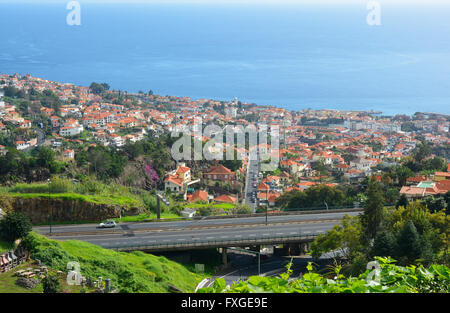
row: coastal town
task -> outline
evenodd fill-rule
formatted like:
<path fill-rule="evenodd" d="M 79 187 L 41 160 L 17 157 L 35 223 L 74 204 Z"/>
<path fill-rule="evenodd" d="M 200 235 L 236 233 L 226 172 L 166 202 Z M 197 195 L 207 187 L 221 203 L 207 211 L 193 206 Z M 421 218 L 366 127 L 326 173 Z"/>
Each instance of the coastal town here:
<path fill-rule="evenodd" d="M 163 307 L 167 312 L 277 311 L 311 303 L 323 310 L 336 310 L 341 302 L 324 300 L 331 294 L 355 294 L 341 303 L 354 303 L 360 293 L 414 294 L 406 303 L 414 306 L 423 294 L 448 294 L 450 290 L 450 51 L 448 14 L 449 4 L 441 0 L 420 1 L 180 0 L 0 1 L 2 42 L 0 54 L 0 294 L 48 294 L 54 307 L 65 308 L 54 304 L 61 294 L 121 294 L 143 294 L 143 304 Z M 103 311 L 116 301 L 97 301 Z"/>
<path fill-rule="evenodd" d="M 341 302 L 324 300 L 331 294 L 355 294 L 342 303 L 354 303 L 360 293 L 416 294 L 406 301 L 411 305 L 424 294 L 450 293 L 450 49 L 448 16 L 449 4 L 441 0 L 420 1 L 190 0 L 162 1 L 152 0 L 28 1 L 0 1 L 2 42 L 0 57 L 0 294 L 48 294 L 57 299 L 62 294 L 143 294 L 142 301 L 170 312 L 255 311 L 279 311 L 310 303 L 324 310 L 336 310 Z M 116 301 L 98 301 L 104 311 Z"/>
<path fill-rule="evenodd" d="M 199 169 L 194 170 L 181 161 L 161 178 L 164 182 L 164 190 L 181 195 L 184 200 L 191 202 L 246 204 L 254 208 L 264 206 L 274 209 L 278 206 L 277 199 L 287 192 L 302 191 L 317 185 L 336 186 L 346 184 L 359 185 L 365 178 L 373 176 L 379 180 L 385 179 L 386 169 L 398 166 L 411 157 L 420 143 L 446 147 L 450 144 L 449 132 L 450 118 L 444 114 L 418 113 L 411 117 L 404 115 L 386 117 L 376 112 L 367 112 L 305 109 L 300 111 L 290 111 L 281 108 L 245 103 L 238 100 L 226 101 L 207 99 L 192 100 L 188 97 L 161 96 L 148 92 L 131 93 L 109 90 L 109 85 L 93 83 L 90 87 L 82 87 L 71 84 L 54 82 L 26 75 L 15 74 L 11 75 L 0 75 L 0 85 L 3 89 L 0 105 L 0 132 L 9 140 L 0 145 L 0 156 L 4 156 L 12 149 L 27 151 L 42 145 L 50 147 L 59 159 L 73 162 L 82 149 L 99 145 L 113 147 L 118 150 L 130 143 L 136 143 L 148 136 L 157 136 L 175 131 L 195 131 L 195 118 L 202 118 L 203 126 L 214 123 L 222 127 L 255 126 L 266 125 L 269 130 L 275 126 L 280 128 L 280 147 L 275 151 L 279 158 L 278 168 L 270 172 L 256 172 L 253 177 L 248 177 L 249 150 L 232 147 L 242 160 L 232 168 L 205 161 Z M 450 191 L 450 168 L 446 159 L 445 168 L 433 169 L 419 173 L 408 172 L 395 199 L 404 194 L 409 200 L 430 196 L 442 195 Z M 57 106 L 37 100 L 28 101 L 25 106 L 19 99 L 24 95 L 38 93 L 54 97 L 61 104 Z M 437 157 L 436 153 L 430 153 L 424 157 L 429 160 Z M 212 138 L 202 136 L 199 140 L 204 143 Z M 253 187 L 254 191 L 247 198 L 248 187 Z M 20 132 L 11 132 L 16 127 Z"/>

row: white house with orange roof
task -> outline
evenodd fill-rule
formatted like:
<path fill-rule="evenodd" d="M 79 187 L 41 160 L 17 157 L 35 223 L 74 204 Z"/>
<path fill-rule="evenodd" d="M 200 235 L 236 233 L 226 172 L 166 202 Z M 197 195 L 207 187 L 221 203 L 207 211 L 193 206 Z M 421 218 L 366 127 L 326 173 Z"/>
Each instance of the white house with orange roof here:
<path fill-rule="evenodd" d="M 119 127 L 126 128 L 131 128 L 137 126 L 138 120 L 132 117 L 126 117 L 124 118 L 120 119 L 116 122 L 121 126 Z"/>
<path fill-rule="evenodd" d="M 77 126 L 65 126 L 60 128 L 60 135 L 64 137 L 71 136 L 79 135 L 83 130 L 83 126 L 81 125 Z"/>
<path fill-rule="evenodd" d="M 64 124 L 63 127 L 60 128 L 59 132 L 61 136 L 65 137 L 69 136 L 73 136 L 78 135 L 83 132 L 84 129 L 82 125 L 79 124 L 78 120 L 72 119 L 67 119 Z"/>
<path fill-rule="evenodd" d="M 32 124 L 30 120 L 23 120 L 23 121 L 19 123 L 19 127 L 23 129 L 27 128 L 31 128 Z"/>
<path fill-rule="evenodd" d="M 165 183 L 165 191 L 169 190 L 173 192 L 176 192 L 180 194 L 186 194 L 186 188 L 191 182 L 191 169 L 185 166 L 185 163 L 180 163 L 177 167 L 177 169 L 167 174 L 164 181 Z"/>
<path fill-rule="evenodd" d="M 23 150 L 29 148 L 29 144 L 25 141 L 16 141 L 16 149 L 19 150 Z"/>
<path fill-rule="evenodd" d="M 109 137 L 111 144 L 112 144 L 117 147 L 122 147 L 125 143 L 122 137 L 116 134 L 110 134 Z"/>
<path fill-rule="evenodd" d="M 69 160 L 73 160 L 74 158 L 74 150 L 70 149 L 68 149 L 64 151 L 63 154 L 64 159 Z"/>

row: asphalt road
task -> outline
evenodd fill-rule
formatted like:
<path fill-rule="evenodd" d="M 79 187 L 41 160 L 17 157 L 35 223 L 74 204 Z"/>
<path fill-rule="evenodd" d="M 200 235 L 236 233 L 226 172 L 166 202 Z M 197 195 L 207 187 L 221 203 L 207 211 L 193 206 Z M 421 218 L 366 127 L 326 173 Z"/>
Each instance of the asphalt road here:
<path fill-rule="evenodd" d="M 38 146 L 42 145 L 45 141 L 46 135 L 45 137 L 45 132 L 39 128 L 35 128 L 32 130 L 35 130 L 37 132 L 38 136 L 38 140 L 37 144 Z"/>
<path fill-rule="evenodd" d="M 222 226 L 210 228 L 187 228 L 180 230 L 163 230 L 155 228 L 143 230 L 133 229 L 129 227 L 120 227 L 113 233 L 106 233 L 99 232 L 94 234 L 72 233 L 61 233 L 53 238 L 59 240 L 65 240 L 74 239 L 89 242 L 106 248 L 110 248 L 130 246 L 140 246 L 162 244 L 171 244 L 176 243 L 180 244 L 198 241 L 222 241 L 252 239 L 301 235 L 306 236 L 319 234 L 325 232 L 341 221 L 336 220 L 334 221 L 312 221 L 294 222 L 287 224 L 279 224 L 239 226 L 227 227 Z"/>
<path fill-rule="evenodd" d="M 257 199 L 253 203 L 252 196 L 256 191 L 257 193 L 257 187 L 254 187 L 255 175 L 258 177 L 259 171 L 259 163 L 258 159 L 259 155 L 256 150 L 252 150 L 252 157 L 249 157 L 248 169 L 246 179 L 246 186 L 245 203 L 249 205 L 253 210 L 253 212 L 255 212 L 257 205 Z M 258 178 L 256 178 L 256 182 L 258 185 Z"/>
<path fill-rule="evenodd" d="M 33 127 L 32 129 L 37 133 L 37 144 L 28 148 L 24 149 L 24 151 L 29 151 L 44 144 L 45 140 L 45 133 L 44 131 L 37 127 Z"/>

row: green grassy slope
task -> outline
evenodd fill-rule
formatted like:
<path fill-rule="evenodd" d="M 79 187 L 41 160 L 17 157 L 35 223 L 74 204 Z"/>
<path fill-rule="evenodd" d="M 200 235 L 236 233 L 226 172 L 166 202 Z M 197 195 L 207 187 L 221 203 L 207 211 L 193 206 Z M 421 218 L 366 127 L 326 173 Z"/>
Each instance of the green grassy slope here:
<path fill-rule="evenodd" d="M 71 261 L 75 261 L 80 263 L 81 273 L 84 277 L 89 276 L 95 279 L 100 276 L 104 279 L 110 278 L 113 287 L 117 288 L 122 292 L 155 292 L 153 293 L 169 292 L 169 285 L 172 285 L 186 292 L 193 292 L 197 283 L 201 280 L 201 277 L 189 271 L 183 266 L 164 257 L 159 257 L 141 252 L 134 252 L 130 253 L 118 252 L 102 248 L 85 242 L 77 241 L 58 241 L 50 240 L 42 236 L 32 233 L 27 243 L 32 247 L 32 259 L 38 259 L 48 266 L 58 270 L 66 271 L 67 263 Z"/>

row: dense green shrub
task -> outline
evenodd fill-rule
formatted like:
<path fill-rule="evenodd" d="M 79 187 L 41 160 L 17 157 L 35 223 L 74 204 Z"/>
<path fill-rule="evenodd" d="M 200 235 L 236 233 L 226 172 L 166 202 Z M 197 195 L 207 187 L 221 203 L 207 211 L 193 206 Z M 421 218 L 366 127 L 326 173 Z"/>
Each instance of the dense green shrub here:
<path fill-rule="evenodd" d="M 44 293 L 58 293 L 59 289 L 60 289 L 60 284 L 58 278 L 54 275 L 48 275 L 42 280 L 43 288 Z"/>
<path fill-rule="evenodd" d="M 198 212 L 201 217 L 202 216 L 210 216 L 212 214 L 213 208 L 209 206 L 203 206 L 198 209 Z"/>
<path fill-rule="evenodd" d="M 32 225 L 30 219 L 19 212 L 10 212 L 3 217 L 0 221 L 0 236 L 7 241 L 12 242 L 17 239 L 22 238 L 28 235 L 28 234 L 32 229 Z"/>
<path fill-rule="evenodd" d="M 203 288 L 198 290 L 199 293 L 261 293 L 265 292 L 282 293 L 403 293 L 448 293 L 450 285 L 450 268 L 442 265 L 432 265 L 428 268 L 413 266 L 403 267 L 395 265 L 395 260 L 388 258 L 376 258 L 377 261 L 375 269 L 369 269 L 359 276 L 346 278 L 341 272 L 341 267 L 336 265 L 335 269 L 334 278 L 331 279 L 319 274 L 315 273 L 310 262 L 308 266 L 308 272 L 301 277 L 295 278 L 291 277 L 290 263 L 287 273 L 281 275 L 281 278 L 277 277 L 266 277 L 254 276 L 245 281 L 234 283 L 230 286 L 226 286 L 223 279 L 217 279 L 212 287 Z"/>

